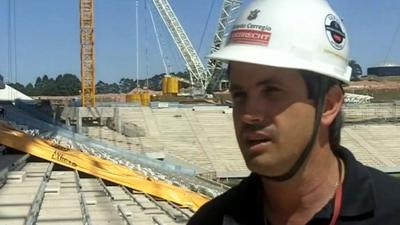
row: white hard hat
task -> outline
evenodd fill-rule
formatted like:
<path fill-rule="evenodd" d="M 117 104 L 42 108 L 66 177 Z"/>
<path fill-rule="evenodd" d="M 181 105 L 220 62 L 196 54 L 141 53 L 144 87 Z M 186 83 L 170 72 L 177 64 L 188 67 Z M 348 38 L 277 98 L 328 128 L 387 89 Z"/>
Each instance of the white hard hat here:
<path fill-rule="evenodd" d="M 228 42 L 222 49 L 210 55 L 211 58 L 227 61 L 236 61 L 278 67 L 307 70 L 311 71 L 348 83 L 351 76 L 351 69 L 348 65 L 349 45 L 348 36 L 344 27 L 342 21 L 332 9 L 326 0 L 254 0 L 242 13 L 233 26 Z"/>

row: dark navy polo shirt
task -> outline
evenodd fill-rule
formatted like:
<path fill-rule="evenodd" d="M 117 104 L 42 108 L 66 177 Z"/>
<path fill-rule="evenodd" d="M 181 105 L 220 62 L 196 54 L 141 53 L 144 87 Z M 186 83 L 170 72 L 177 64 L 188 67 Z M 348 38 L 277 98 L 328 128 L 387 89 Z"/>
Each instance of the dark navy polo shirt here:
<path fill-rule="evenodd" d="M 343 193 L 342 206 L 338 220 L 337 225 L 400 225 L 400 181 L 380 171 L 363 165 L 355 159 L 352 153 L 344 147 L 339 147 L 337 155 L 345 162 L 345 177 L 343 185 Z M 187 225 L 264 225 L 262 201 L 261 182 L 260 177 L 255 174 L 251 174 L 238 185 L 207 203 L 200 208 L 189 221 Z M 333 200 L 331 200 L 322 210 L 315 215 L 308 225 L 329 225 L 333 212 Z"/>

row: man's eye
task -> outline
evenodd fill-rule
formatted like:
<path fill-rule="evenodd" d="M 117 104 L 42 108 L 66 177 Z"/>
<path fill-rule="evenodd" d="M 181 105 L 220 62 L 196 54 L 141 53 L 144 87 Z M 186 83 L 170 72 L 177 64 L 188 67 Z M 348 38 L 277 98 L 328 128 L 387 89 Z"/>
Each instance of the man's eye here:
<path fill-rule="evenodd" d="M 244 97 L 246 95 L 242 92 L 234 92 L 232 93 L 231 94 L 233 99 L 239 99 Z"/>
<path fill-rule="evenodd" d="M 269 93 L 274 92 L 278 92 L 282 91 L 279 87 L 271 86 L 267 87 L 264 89 L 264 92 Z"/>

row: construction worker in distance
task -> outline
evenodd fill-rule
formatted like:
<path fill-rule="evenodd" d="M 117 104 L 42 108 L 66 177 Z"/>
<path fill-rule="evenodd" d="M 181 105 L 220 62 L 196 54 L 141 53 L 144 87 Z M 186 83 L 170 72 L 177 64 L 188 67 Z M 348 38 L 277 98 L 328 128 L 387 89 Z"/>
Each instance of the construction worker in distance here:
<path fill-rule="evenodd" d="M 233 118 L 236 135 L 241 152 L 251 174 L 238 185 L 202 206 L 189 221 L 188 225 L 302 225 L 306 224 L 331 225 L 400 225 L 400 181 L 358 162 L 350 151 L 340 145 L 340 134 L 342 122 L 341 112 L 344 96 L 341 85 L 349 82 L 352 69 L 348 66 L 349 38 L 341 19 L 332 9 L 326 0 L 255 0 L 241 14 L 232 29 L 229 40 L 222 49 L 212 54 L 212 58 L 222 60 L 229 63 L 228 69 L 233 107 Z"/>
<path fill-rule="evenodd" d="M 1 104 L 0 107 L 0 118 L 3 118 L 4 120 L 5 116 L 5 109 Z"/>

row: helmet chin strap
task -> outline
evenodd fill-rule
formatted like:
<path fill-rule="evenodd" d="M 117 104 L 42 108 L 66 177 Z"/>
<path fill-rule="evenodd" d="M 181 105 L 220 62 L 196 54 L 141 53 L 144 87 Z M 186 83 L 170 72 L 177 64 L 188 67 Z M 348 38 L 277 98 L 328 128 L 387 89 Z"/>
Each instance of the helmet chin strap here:
<path fill-rule="evenodd" d="M 311 136 L 310 140 L 305 148 L 297 160 L 291 168 L 285 173 L 281 175 L 277 176 L 270 176 L 260 175 L 263 177 L 267 179 L 276 181 L 281 182 L 286 181 L 290 179 L 298 172 L 301 167 L 305 162 L 312 150 L 315 143 L 319 128 L 320 124 L 320 122 L 323 112 L 324 106 L 324 102 L 327 90 L 328 84 L 327 79 L 321 79 L 320 82 L 320 91 L 319 96 L 316 107 L 315 119 L 314 123 L 313 132 Z"/>

